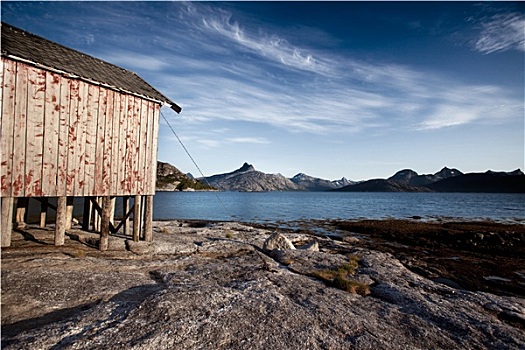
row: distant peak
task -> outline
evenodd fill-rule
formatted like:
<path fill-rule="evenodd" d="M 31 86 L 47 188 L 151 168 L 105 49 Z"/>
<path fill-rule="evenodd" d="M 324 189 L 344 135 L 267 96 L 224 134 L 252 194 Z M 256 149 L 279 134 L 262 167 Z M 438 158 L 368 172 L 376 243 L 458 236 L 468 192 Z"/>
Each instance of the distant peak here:
<path fill-rule="evenodd" d="M 452 169 L 445 166 L 437 173 L 434 175 L 445 177 L 451 177 L 464 174 L 462 172 L 456 169 L 452 168 Z"/>
<path fill-rule="evenodd" d="M 255 171 L 255 168 L 250 164 L 246 162 L 245 162 L 242 167 L 237 170 L 238 172 L 242 172 Z"/>
<path fill-rule="evenodd" d="M 415 170 L 409 169 L 404 169 L 399 171 L 394 175 L 415 175 L 413 174 L 417 175 L 417 172 L 413 171 Z"/>
<path fill-rule="evenodd" d="M 308 176 L 304 173 L 299 173 L 297 174 L 292 178 L 297 179 L 303 178 Z"/>
<path fill-rule="evenodd" d="M 504 174 L 505 175 L 524 175 L 524 174 L 519 167 L 518 169 L 515 170 L 510 172 L 499 171 L 495 171 L 491 170 L 486 171 L 486 174 L 491 174 L 500 175 Z"/>
<path fill-rule="evenodd" d="M 399 171 L 388 179 L 391 180 L 403 182 L 407 182 L 413 177 L 419 176 L 418 175 L 418 173 L 410 169 L 404 169 Z"/>

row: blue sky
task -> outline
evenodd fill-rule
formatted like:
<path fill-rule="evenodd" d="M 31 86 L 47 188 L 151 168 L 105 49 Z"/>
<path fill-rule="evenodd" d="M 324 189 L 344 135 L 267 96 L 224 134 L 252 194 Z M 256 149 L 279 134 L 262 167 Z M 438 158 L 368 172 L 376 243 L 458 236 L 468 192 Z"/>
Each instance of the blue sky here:
<path fill-rule="evenodd" d="M 357 180 L 390 176 L 398 170 L 409 167 L 421 174 L 438 172 L 443 166 L 454 167 L 466 172 L 524 169 L 524 97 L 525 3 L 475 2 L 185 2 L 13 2 L 1 1 L 2 21 L 134 71 L 183 108 L 180 116 L 163 107 L 164 113 L 206 176 L 230 171 L 249 161 L 260 171 L 292 176 L 300 172 L 327 179 L 347 178 Z M 183 171 L 199 175 L 197 170 L 165 123 L 161 121 L 158 160 L 167 161 Z"/>

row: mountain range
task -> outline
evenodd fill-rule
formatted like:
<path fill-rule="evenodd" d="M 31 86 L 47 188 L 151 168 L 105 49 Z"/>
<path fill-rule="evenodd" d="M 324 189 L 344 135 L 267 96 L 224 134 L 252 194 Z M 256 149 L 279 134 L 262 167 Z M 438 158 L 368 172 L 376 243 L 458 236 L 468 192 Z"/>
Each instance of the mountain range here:
<path fill-rule="evenodd" d="M 525 175 L 520 169 L 510 172 L 500 172 L 488 171 L 484 173 L 463 173 L 457 169 L 444 168 L 434 174 L 426 174 L 420 175 L 412 169 L 402 169 L 387 179 L 375 179 L 357 182 L 343 178 L 333 181 L 317 178 L 301 173 L 289 178 L 279 174 L 269 174 L 256 170 L 252 164 L 245 163 L 238 169 L 231 172 L 195 179 L 189 174 L 184 174 L 170 164 L 159 162 L 157 169 L 157 190 L 205 190 L 216 189 L 226 191 L 332 191 L 365 192 L 484 192 L 525 193 Z"/>
<path fill-rule="evenodd" d="M 269 174 L 256 170 L 251 164 L 245 163 L 240 168 L 232 172 L 210 176 L 205 178 L 206 182 L 220 190 L 237 191 L 323 191 L 340 188 L 345 186 L 353 183 L 344 178 L 340 180 L 332 181 L 316 178 L 301 173 L 291 178 L 287 178 L 280 174 Z"/>
<path fill-rule="evenodd" d="M 500 172 L 488 171 L 484 173 L 469 173 L 465 174 L 458 170 L 445 168 L 434 174 L 420 175 L 410 169 L 406 169 L 399 171 L 388 179 L 375 179 L 361 182 L 357 184 L 341 187 L 336 191 L 363 192 L 464 192 L 525 193 L 525 174 L 519 169 L 512 172 Z"/>

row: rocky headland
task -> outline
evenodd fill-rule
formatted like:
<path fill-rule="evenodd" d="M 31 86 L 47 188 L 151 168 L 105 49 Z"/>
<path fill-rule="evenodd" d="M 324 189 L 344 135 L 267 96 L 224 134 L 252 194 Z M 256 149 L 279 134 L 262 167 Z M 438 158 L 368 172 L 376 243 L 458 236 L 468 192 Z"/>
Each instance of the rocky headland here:
<path fill-rule="evenodd" d="M 69 231 L 65 246 L 53 247 L 53 230 L 31 227 L 13 232 L 13 246 L 2 250 L 2 349 L 372 349 L 525 349 L 525 226 L 489 223 L 423 223 L 416 220 L 301 222 L 287 228 L 228 222 L 167 221 L 154 223 L 154 243 L 134 242 L 122 237 L 111 237 L 109 252 L 96 251 L 98 235 L 73 228 Z"/>
<path fill-rule="evenodd" d="M 156 191 L 203 191 L 216 190 L 212 186 L 197 180 L 183 173 L 176 167 L 168 163 L 158 161 L 157 166 Z"/>

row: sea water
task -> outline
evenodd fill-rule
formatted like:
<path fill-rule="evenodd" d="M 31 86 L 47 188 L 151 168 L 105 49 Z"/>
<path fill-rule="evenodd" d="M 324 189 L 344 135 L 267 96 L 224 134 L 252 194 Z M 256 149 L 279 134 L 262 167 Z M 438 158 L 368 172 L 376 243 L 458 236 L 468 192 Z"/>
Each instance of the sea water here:
<path fill-rule="evenodd" d="M 525 194 L 475 193 L 367 193 L 345 192 L 157 192 L 154 198 L 154 220 L 181 219 L 218 220 L 224 221 L 231 220 L 249 222 L 273 222 L 324 219 L 350 219 L 369 218 L 373 219 L 396 218 L 412 218 L 431 219 L 442 218 L 475 220 L 486 219 L 500 221 L 525 223 Z"/>

